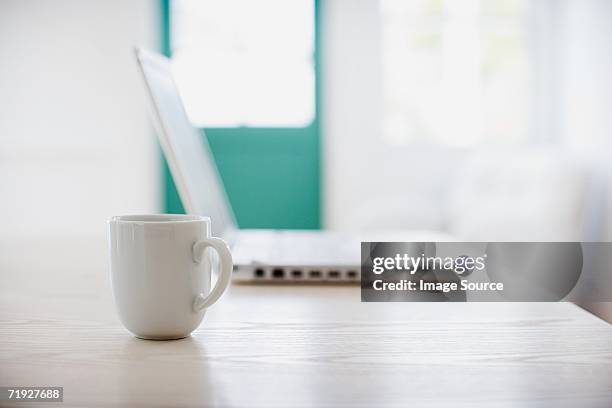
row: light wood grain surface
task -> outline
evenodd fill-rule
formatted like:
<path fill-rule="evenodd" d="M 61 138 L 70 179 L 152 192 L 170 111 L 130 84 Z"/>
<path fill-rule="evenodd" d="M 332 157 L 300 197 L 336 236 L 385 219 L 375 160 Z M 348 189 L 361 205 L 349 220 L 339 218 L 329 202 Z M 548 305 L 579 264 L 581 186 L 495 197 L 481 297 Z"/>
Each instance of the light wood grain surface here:
<path fill-rule="evenodd" d="M 612 330 L 609 324 L 568 303 L 492 304 L 360 303 L 358 287 L 298 287 L 234 286 L 207 315 L 202 326 L 188 339 L 167 342 L 136 340 L 122 328 L 115 314 L 108 277 L 105 243 L 101 242 L 55 242 L 2 243 L 0 258 L 0 385 L 52 385 L 64 387 L 64 402 L 52 406 L 219 406 L 226 407 L 357 406 L 574 407 L 612 407 Z"/>

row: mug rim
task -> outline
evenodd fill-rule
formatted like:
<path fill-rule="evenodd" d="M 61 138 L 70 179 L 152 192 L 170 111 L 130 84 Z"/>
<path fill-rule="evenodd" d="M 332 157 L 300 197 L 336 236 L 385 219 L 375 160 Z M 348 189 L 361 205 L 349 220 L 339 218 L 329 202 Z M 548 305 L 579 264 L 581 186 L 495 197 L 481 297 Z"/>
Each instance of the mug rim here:
<path fill-rule="evenodd" d="M 125 223 L 148 224 L 163 224 L 176 223 L 205 222 L 210 223 L 210 217 L 190 214 L 128 214 L 126 215 L 119 215 L 110 217 L 109 222 L 114 223 Z"/>

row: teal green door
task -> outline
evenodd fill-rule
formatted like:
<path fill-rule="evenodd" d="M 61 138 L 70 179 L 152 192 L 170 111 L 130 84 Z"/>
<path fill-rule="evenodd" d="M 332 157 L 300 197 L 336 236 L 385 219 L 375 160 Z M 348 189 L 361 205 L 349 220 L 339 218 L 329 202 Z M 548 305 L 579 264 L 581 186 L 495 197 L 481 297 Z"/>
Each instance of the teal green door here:
<path fill-rule="evenodd" d="M 320 185 L 319 64 L 318 5 L 315 0 L 315 60 L 316 104 L 314 121 L 305 128 L 207 128 L 202 130 L 210 146 L 240 228 L 320 229 Z M 163 188 L 165 212 L 180 213 L 184 212 L 167 166 L 164 162 Z M 162 50 L 167 55 L 171 54 L 170 22 L 170 0 L 162 0 Z"/>

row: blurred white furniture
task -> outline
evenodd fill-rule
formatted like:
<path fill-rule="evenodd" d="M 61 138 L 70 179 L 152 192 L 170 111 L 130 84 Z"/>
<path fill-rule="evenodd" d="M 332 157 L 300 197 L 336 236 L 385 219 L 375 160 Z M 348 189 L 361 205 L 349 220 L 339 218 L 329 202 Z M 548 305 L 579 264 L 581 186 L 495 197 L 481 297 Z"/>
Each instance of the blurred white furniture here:
<path fill-rule="evenodd" d="M 453 164 L 457 166 L 442 183 L 438 177 L 429 179 L 427 174 L 423 175 L 418 185 L 402 184 L 402 174 L 396 174 L 397 193 L 393 195 L 376 195 L 376 186 L 371 187 L 373 192 L 347 211 L 354 223 L 355 229 L 368 230 L 411 230 L 430 231 L 425 236 L 432 237 L 434 232 L 443 233 L 440 239 L 447 237 L 469 241 L 585 241 L 585 222 L 591 217 L 601 222 L 602 214 L 589 213 L 589 191 L 591 181 L 583 166 L 560 152 L 534 149 L 523 150 L 489 149 L 466 153 L 465 159 Z"/>
<path fill-rule="evenodd" d="M 457 172 L 449 188 L 448 212 L 449 216 L 448 231 L 460 239 L 470 241 L 582 241 L 583 237 L 588 180 L 586 173 L 576 162 L 555 151 L 497 149 L 478 151 L 472 154 Z"/>

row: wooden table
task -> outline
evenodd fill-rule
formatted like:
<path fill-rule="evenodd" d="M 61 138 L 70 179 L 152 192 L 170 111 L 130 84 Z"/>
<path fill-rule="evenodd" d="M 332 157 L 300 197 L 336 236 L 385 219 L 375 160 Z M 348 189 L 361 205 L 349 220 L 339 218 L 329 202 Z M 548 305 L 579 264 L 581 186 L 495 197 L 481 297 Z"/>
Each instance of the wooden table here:
<path fill-rule="evenodd" d="M 189 338 L 171 342 L 146 341 L 133 338 L 120 324 L 115 313 L 108 278 L 105 243 L 53 242 L 1 245 L 0 262 L 0 385 L 64 386 L 64 402 L 52 406 L 242 406 L 265 407 L 318 406 L 386 406 L 546 407 L 551 406 L 612 407 L 612 329 L 609 324 L 569 303 L 511 304 L 360 303 L 358 287 L 297 287 L 235 286 L 208 313 L 202 326 Z"/>

